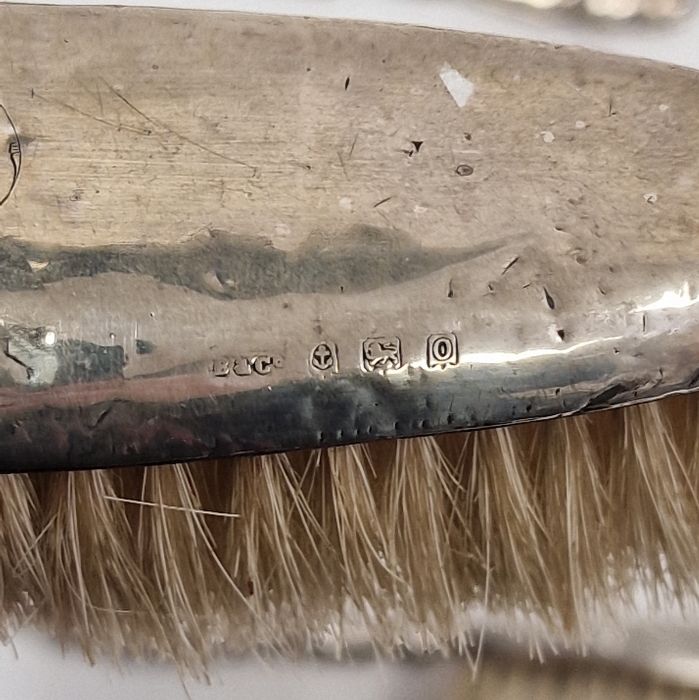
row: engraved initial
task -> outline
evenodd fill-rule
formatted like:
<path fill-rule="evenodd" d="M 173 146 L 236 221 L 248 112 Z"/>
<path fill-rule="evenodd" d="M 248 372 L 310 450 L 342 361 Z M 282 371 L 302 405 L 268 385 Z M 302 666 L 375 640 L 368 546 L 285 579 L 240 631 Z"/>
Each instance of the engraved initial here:
<path fill-rule="evenodd" d="M 5 107 L 0 103 L 0 207 L 4 204 L 12 194 L 19 178 L 22 160 L 22 152 L 19 137 L 14 123 Z"/>

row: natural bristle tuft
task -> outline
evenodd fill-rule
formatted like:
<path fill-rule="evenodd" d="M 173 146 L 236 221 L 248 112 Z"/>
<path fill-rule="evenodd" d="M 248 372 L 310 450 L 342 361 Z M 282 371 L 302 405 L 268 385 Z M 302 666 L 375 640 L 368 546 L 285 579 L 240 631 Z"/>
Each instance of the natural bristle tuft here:
<path fill-rule="evenodd" d="M 688 604 L 697 601 L 699 501 L 699 399 L 691 395 L 613 411 L 497 429 L 321 450 L 148 468 L 4 476 L 0 504 L 0 596 L 4 634 L 28 621 L 44 627 L 63 642 L 79 642 L 91 659 L 100 653 L 166 657 L 200 672 L 215 655 L 269 649 L 291 656 L 331 643 L 341 655 L 358 632 L 380 652 L 394 653 L 405 647 L 465 651 L 478 642 L 481 621 L 468 615 L 475 606 L 497 615 L 535 618 L 550 637 L 570 647 L 584 647 L 590 638 L 593 610 L 607 610 L 631 595 L 639 579 L 647 589 Z"/>

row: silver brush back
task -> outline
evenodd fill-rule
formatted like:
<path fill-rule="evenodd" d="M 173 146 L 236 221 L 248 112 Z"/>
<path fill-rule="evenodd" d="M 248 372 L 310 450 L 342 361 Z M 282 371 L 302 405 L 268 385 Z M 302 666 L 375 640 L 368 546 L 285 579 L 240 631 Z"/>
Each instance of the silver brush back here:
<path fill-rule="evenodd" d="M 0 470 L 7 472 L 154 463 L 315 447 L 509 424 L 643 401 L 699 387 L 699 236 L 699 75 L 690 70 L 521 41 L 426 29 L 240 15 L 167 11 L 1 6 L 0 63 L 14 66 L 0 81 L 0 344 Z"/>

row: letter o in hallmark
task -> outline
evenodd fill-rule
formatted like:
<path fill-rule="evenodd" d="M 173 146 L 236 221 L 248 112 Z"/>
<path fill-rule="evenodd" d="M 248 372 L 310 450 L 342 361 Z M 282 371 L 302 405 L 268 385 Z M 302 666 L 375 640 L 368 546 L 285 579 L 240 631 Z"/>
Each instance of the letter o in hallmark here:
<path fill-rule="evenodd" d="M 427 342 L 427 365 L 431 368 L 444 368 L 448 366 L 454 366 L 458 364 L 458 343 L 455 334 L 451 333 L 429 335 Z"/>

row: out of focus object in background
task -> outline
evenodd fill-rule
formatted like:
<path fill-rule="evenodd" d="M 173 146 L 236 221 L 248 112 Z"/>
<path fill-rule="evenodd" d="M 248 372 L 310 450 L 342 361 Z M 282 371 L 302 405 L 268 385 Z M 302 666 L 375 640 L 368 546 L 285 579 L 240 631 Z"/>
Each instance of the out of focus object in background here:
<path fill-rule="evenodd" d="M 521 2 L 542 9 L 549 9 L 555 7 L 573 7 L 581 5 L 589 12 L 594 15 L 616 19 L 627 19 L 639 15 L 651 18 L 672 18 L 681 16 L 690 10 L 693 0 L 512 0 L 516 2 Z"/>

